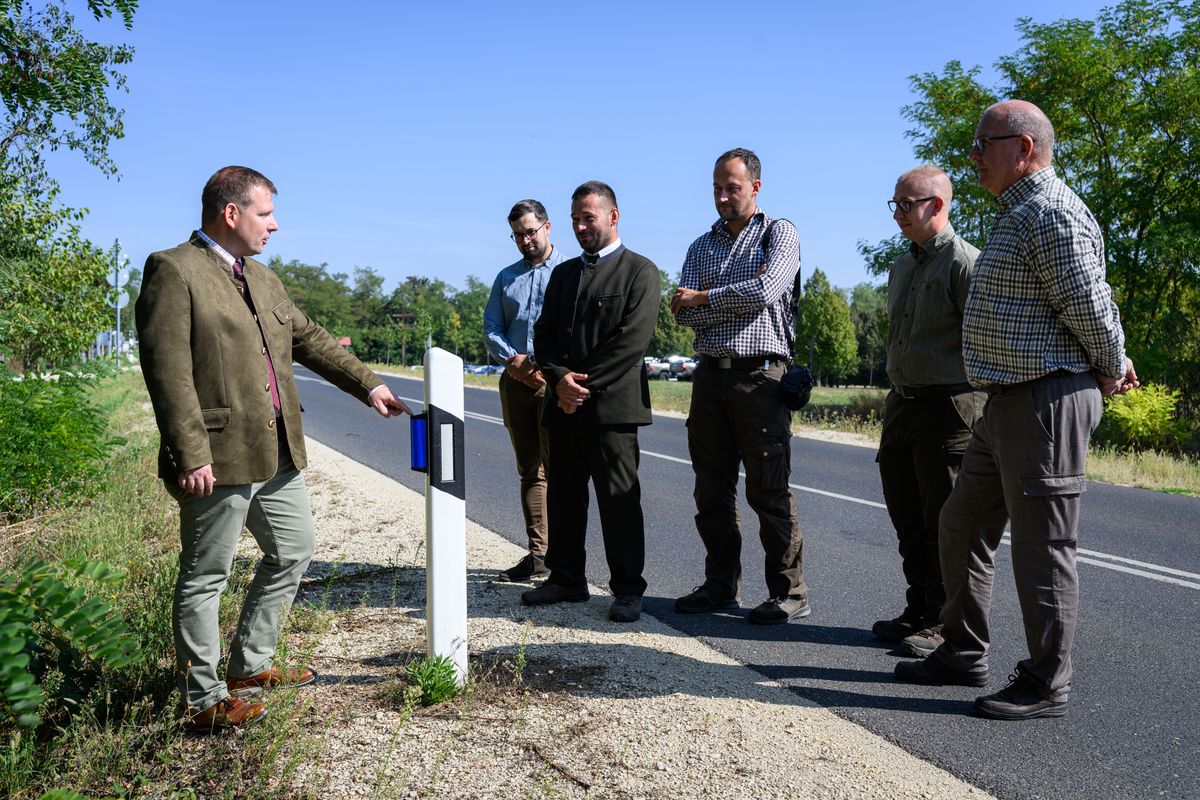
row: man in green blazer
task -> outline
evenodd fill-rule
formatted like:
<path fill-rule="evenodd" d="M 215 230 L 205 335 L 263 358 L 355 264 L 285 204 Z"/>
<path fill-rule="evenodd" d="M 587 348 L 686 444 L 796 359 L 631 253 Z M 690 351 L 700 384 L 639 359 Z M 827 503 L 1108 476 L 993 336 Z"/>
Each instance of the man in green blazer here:
<path fill-rule="evenodd" d="M 524 593 L 521 600 L 528 605 L 583 601 L 589 598 L 585 573 L 588 482 L 590 478 L 596 491 L 614 600 L 607 616 L 616 623 L 637 621 L 646 584 L 642 576 L 644 564 L 644 526 L 640 501 L 638 427 L 652 422 L 648 383 L 642 359 L 655 329 L 660 301 L 660 273 L 651 261 L 625 248 L 617 235 L 619 212 L 613 190 L 601 181 L 583 183 L 572 195 L 572 225 L 584 255 L 562 263 L 552 273 L 534 335 L 534 353 L 549 388 L 543 422 L 549 434 L 548 518 L 553 532 L 545 560 L 551 574 L 542 586 Z"/>
<path fill-rule="evenodd" d="M 268 267 L 248 257 L 261 253 L 276 226 L 272 196 L 277 189 L 265 176 L 249 168 L 233 166 L 216 171 L 202 191 L 202 225 L 185 244 L 149 255 L 136 308 L 142 367 L 161 437 L 157 471 L 180 506 L 181 551 L 173 612 L 179 686 L 192 725 L 207 728 L 246 724 L 265 715 L 265 705 L 237 696 L 254 689 L 311 683 L 316 674 L 307 667 L 284 670 L 273 663 L 282 608 L 292 600 L 314 550 L 315 536 L 303 473 L 307 461 L 292 361 L 301 363 L 387 417 L 411 412 L 370 370 L 338 345 L 331 335 L 292 304 L 281 282 Z M 243 527 L 248 528 L 263 551 L 240 616 L 224 682 L 216 674 L 221 651 L 217 611 Z"/>

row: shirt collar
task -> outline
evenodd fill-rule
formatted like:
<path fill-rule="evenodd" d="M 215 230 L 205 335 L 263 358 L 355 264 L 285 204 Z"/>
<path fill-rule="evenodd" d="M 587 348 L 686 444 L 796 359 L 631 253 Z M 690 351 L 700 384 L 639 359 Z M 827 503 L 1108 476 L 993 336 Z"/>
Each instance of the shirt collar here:
<path fill-rule="evenodd" d="M 1006 209 L 1020 202 L 1040 189 L 1043 185 L 1056 178 L 1055 171 L 1051 165 L 1022 178 L 1002 192 L 998 199 L 999 204 L 1002 209 Z"/>
<path fill-rule="evenodd" d="M 525 266 L 530 269 L 538 269 L 544 267 L 552 266 L 557 263 L 555 259 L 558 254 L 557 248 L 551 244 L 551 251 L 544 260 L 536 264 L 532 263 L 527 259 L 523 259 Z"/>
<path fill-rule="evenodd" d="M 942 249 L 946 245 L 950 243 L 955 237 L 955 232 L 952 225 L 948 222 L 941 230 L 922 245 L 917 245 L 915 242 L 910 244 L 910 251 L 914 257 L 921 254 L 931 256 Z"/>
<path fill-rule="evenodd" d="M 228 265 L 231 266 L 238 260 L 201 230 L 197 230 L 196 235 L 200 238 Z"/>
<path fill-rule="evenodd" d="M 619 237 L 617 237 L 606 247 L 594 254 L 597 260 L 604 258 L 614 252 L 621 247 L 621 241 Z"/>
<path fill-rule="evenodd" d="M 719 218 L 712 224 L 712 231 L 727 238 L 733 238 L 725 226 L 725 221 Z M 747 225 L 757 220 L 765 224 L 768 218 L 764 211 L 760 207 L 756 207 L 756 209 Z"/>

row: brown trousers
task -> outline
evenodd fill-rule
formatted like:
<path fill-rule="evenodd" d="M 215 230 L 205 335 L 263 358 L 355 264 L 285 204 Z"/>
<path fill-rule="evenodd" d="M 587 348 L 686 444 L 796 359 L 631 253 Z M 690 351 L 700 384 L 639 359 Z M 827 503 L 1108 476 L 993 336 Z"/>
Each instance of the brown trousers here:
<path fill-rule="evenodd" d="M 940 556 L 947 598 L 943 613 L 945 643 L 933 655 L 951 667 L 972 672 L 985 671 L 990 642 L 989 619 L 996 552 L 1007 523 L 1011 520 L 1012 562 L 1030 657 L 1017 664 L 1017 671 L 1036 686 L 1047 700 L 1066 701 L 1072 680 L 1071 652 L 1078 609 L 1077 531 L 1088 441 L 1103 413 L 1099 385 L 1089 373 L 1054 373 L 1032 381 L 992 392 L 968 444 L 957 482 L 940 516 Z"/>
<path fill-rule="evenodd" d="M 530 553 L 543 558 L 547 550 L 548 536 L 546 499 L 549 456 L 547 432 L 541 424 L 545 400 L 545 387 L 537 391 L 503 373 L 498 383 L 504 424 L 509 433 L 516 461 L 517 471 L 520 478 L 521 502 Z"/>

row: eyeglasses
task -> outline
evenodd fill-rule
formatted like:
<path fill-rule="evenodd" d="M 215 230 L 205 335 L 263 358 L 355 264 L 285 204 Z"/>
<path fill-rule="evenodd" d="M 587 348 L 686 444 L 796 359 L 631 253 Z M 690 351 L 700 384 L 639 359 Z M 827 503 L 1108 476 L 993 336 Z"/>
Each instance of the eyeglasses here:
<path fill-rule="evenodd" d="M 514 232 L 509 235 L 509 238 L 518 243 L 525 240 L 533 239 L 548 222 L 548 219 L 535 229 L 519 232 Z"/>
<path fill-rule="evenodd" d="M 1015 138 L 1019 138 L 1024 134 L 1012 134 L 1007 135 L 988 137 L 981 137 L 973 139 L 972 149 L 982 155 L 984 154 L 987 145 L 991 142 Z M 1029 137 L 1034 141 L 1037 141 L 1033 137 Z"/>
<path fill-rule="evenodd" d="M 904 213 L 909 213 L 916 204 L 925 202 L 931 200 L 936 199 L 936 196 L 929 196 L 927 197 L 911 200 L 891 200 L 887 201 L 887 206 L 892 213 L 895 213 L 897 209 Z"/>

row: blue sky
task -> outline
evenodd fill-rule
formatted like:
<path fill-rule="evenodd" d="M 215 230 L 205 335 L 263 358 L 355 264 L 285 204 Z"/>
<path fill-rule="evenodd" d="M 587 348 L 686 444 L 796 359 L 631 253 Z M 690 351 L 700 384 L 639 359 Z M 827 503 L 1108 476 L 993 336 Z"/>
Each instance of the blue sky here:
<path fill-rule="evenodd" d="M 71 154 L 56 154 L 51 162 L 70 205 L 91 209 L 83 233 L 104 247 L 119 237 L 135 266 L 150 252 L 176 245 L 198 224 L 200 189 L 215 168 L 232 162 L 257 168 L 276 182 L 278 231 L 264 252 L 349 273 L 368 266 L 385 276 L 388 291 L 407 275 L 438 277 L 459 288 L 470 274 L 490 283 L 497 270 L 520 257 L 507 236 L 506 211 L 520 197 L 540 198 L 551 214 L 554 241 L 568 256 L 580 252 L 569 226 L 569 195 L 584 180 L 601 179 L 614 186 L 622 213 L 619 229 L 624 242 L 675 276 L 690 242 L 716 219 L 711 196 L 711 167 L 716 155 L 733 146 L 751 147 L 763 160 L 762 208 L 797 223 L 805 276 L 820 267 L 838 287 L 868 279 L 855 243 L 889 236 L 896 230 L 885 205 L 898 174 L 915 164 L 900 108 L 911 101 L 909 75 L 940 70 L 950 60 L 983 67 L 990 83 L 996 59 L 1017 49 L 1016 19 L 1094 18 L 1105 3 L 1051 0 L 949 5 L 875 2 L 718 4 L 699 2 L 572 4 L 247 2 L 223 18 L 224 5 L 145 1 L 130 33 L 111 21 L 88 30 L 137 48 L 124 97 L 126 137 L 111 148 L 122 177 L 108 180 Z"/>

